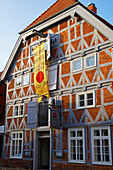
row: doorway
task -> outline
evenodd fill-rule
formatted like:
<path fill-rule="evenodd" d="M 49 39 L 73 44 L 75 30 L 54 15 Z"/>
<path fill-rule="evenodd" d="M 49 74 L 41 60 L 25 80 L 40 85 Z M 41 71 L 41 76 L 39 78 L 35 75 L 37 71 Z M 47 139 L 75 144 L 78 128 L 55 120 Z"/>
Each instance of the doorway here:
<path fill-rule="evenodd" d="M 50 138 L 39 138 L 38 143 L 38 163 L 39 161 L 38 167 L 39 169 L 48 170 L 49 169 L 50 155 Z"/>

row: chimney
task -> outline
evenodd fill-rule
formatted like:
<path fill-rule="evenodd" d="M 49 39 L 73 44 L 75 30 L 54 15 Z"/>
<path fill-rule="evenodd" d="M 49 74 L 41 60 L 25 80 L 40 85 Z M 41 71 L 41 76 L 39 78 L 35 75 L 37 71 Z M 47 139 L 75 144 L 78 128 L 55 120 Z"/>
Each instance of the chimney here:
<path fill-rule="evenodd" d="M 88 9 L 89 9 L 95 13 L 96 15 L 97 13 L 97 8 L 96 8 L 94 3 L 89 3 L 88 5 Z"/>

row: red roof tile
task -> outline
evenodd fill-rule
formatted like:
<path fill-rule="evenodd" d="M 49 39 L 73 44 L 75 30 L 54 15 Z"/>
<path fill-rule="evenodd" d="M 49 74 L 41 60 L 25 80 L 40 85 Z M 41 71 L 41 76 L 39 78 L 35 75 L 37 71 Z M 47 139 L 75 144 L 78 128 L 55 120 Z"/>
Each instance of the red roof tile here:
<path fill-rule="evenodd" d="M 25 30 L 29 28 L 42 21 L 59 12 L 60 11 L 73 4 L 78 1 L 76 0 L 57 0 L 51 7 L 50 5 L 50 9 L 49 7 L 44 13 L 41 14 L 43 15 L 41 15 L 28 26 L 23 30 Z"/>

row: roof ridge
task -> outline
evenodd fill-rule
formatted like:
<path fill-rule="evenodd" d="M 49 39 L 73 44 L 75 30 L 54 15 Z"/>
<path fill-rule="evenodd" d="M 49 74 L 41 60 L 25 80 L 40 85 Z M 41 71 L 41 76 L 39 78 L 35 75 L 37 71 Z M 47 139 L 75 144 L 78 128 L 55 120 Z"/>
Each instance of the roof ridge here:
<path fill-rule="evenodd" d="M 58 3 L 59 0 L 56 1 L 48 8 L 40 15 L 38 16 L 39 17 L 34 20 L 34 22 L 33 20 L 31 24 L 27 26 L 24 30 L 25 30 L 37 20 L 42 16 L 52 7 L 57 3 Z M 76 0 L 74 0 L 74 1 L 75 1 Z"/>

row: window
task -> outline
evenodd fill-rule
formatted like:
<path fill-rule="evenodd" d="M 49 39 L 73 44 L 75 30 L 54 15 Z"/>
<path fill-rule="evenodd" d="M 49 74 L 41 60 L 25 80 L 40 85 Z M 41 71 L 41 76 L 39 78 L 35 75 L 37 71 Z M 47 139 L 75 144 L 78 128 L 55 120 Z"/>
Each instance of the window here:
<path fill-rule="evenodd" d="M 112 164 L 111 151 L 111 142 L 110 131 L 110 127 L 93 127 L 92 130 L 92 155 L 93 163 L 96 164 L 101 164 L 110 165 Z"/>
<path fill-rule="evenodd" d="M 39 44 L 38 43 L 33 45 L 30 47 L 30 54 L 31 56 L 34 55 L 34 50 Z"/>
<path fill-rule="evenodd" d="M 15 80 L 15 85 L 16 87 L 21 86 L 21 77 L 17 77 Z"/>
<path fill-rule="evenodd" d="M 39 112 L 38 119 L 38 125 L 41 126 L 48 126 L 48 103 L 39 103 L 39 108 L 38 112 L 39 110 L 38 114 Z"/>
<path fill-rule="evenodd" d="M 23 85 L 26 85 L 30 83 L 30 75 L 28 74 L 26 75 L 24 75 L 23 78 Z"/>
<path fill-rule="evenodd" d="M 94 107 L 95 105 L 95 91 L 90 91 L 88 92 L 80 93 L 76 95 L 77 97 L 76 102 L 77 100 L 76 106 L 77 110 L 79 108 L 90 107 Z"/>
<path fill-rule="evenodd" d="M 86 56 L 85 59 L 85 68 L 88 68 L 96 66 L 96 54 L 91 54 L 93 55 Z"/>
<path fill-rule="evenodd" d="M 68 156 L 69 162 L 78 163 L 85 163 L 85 151 L 84 136 L 84 128 L 75 128 L 71 129 L 68 129 L 68 141 L 69 145 L 68 150 Z"/>
<path fill-rule="evenodd" d="M 14 108 L 14 116 L 22 116 L 24 111 L 24 109 L 23 104 L 19 104 L 21 105 L 15 105 Z"/>
<path fill-rule="evenodd" d="M 10 157 L 13 158 L 22 158 L 23 143 L 23 132 L 15 132 L 17 133 L 13 132 L 12 131 L 11 138 L 11 146 Z"/>
<path fill-rule="evenodd" d="M 82 58 L 78 59 L 77 59 L 72 62 L 72 70 L 74 71 L 78 71 L 82 69 Z"/>
<path fill-rule="evenodd" d="M 57 87 L 57 65 L 55 65 L 48 68 L 48 82 L 49 90 L 55 90 Z"/>

